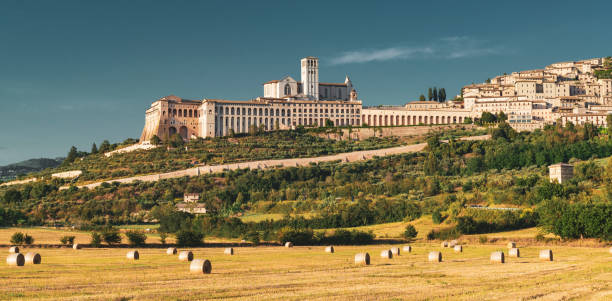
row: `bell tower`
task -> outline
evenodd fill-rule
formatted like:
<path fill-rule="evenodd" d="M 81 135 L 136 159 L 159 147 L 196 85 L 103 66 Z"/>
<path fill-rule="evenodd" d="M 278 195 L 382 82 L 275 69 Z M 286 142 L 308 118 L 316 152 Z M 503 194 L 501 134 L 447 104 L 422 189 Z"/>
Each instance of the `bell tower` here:
<path fill-rule="evenodd" d="M 318 58 L 314 57 L 307 57 L 302 59 L 301 60 L 301 79 L 303 88 L 303 92 L 305 96 L 311 99 L 315 100 L 319 100 L 319 85 L 318 62 Z"/>

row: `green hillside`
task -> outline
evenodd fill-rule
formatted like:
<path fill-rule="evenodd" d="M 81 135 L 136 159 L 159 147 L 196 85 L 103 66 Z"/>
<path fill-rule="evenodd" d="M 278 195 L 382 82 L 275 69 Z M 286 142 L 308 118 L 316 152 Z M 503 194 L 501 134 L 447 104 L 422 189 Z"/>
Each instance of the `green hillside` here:
<path fill-rule="evenodd" d="M 50 159 L 48 158 L 40 158 L 36 159 L 31 159 L 3 166 L 0 166 L 0 181 L 5 180 L 11 180 L 21 175 L 40 171 L 49 168 L 53 168 L 58 166 L 63 162 L 63 158 Z"/>

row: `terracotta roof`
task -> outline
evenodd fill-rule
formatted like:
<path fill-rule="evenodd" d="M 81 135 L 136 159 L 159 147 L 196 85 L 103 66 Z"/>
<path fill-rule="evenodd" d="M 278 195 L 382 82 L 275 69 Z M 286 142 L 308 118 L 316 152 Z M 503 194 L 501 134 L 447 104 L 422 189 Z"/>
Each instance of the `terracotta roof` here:
<path fill-rule="evenodd" d="M 277 83 L 280 81 L 278 80 L 273 80 L 269 81 L 263 84 L 264 86 L 266 84 Z"/>
<path fill-rule="evenodd" d="M 346 86 L 346 84 L 344 83 L 319 83 L 320 86 Z"/>

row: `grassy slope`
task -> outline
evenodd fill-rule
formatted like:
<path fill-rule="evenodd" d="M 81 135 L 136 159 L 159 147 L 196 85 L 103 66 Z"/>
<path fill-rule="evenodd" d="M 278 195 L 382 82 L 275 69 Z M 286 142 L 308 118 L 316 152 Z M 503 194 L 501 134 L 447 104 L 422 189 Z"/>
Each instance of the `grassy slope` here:
<path fill-rule="evenodd" d="M 221 248 L 192 249 L 196 258 L 206 258 L 212 261 L 213 270 L 211 275 L 190 274 L 188 263 L 178 261 L 176 256 L 168 256 L 163 249 L 140 249 L 141 260 L 135 262 L 124 259 L 128 249 L 86 249 L 82 250 L 58 249 L 25 250 L 40 252 L 43 264 L 16 268 L 0 265 L 0 299 L 14 299 L 105 300 L 123 298 L 134 300 L 153 300 L 170 299 L 193 300 L 203 299 L 262 300 L 372 300 L 376 299 L 417 300 L 445 299 L 460 300 L 572 299 L 581 300 L 608 300 L 612 295 L 612 263 L 607 249 L 560 247 L 553 248 L 555 262 L 542 262 L 536 259 L 539 248 L 526 247 L 522 249 L 522 259 L 509 258 L 505 265 L 491 264 L 488 259 L 491 252 L 502 249 L 504 245 L 466 245 L 463 253 L 455 253 L 448 249 L 442 249 L 436 244 L 415 244 L 413 253 L 405 253 L 392 259 L 381 259 L 378 254 L 390 245 L 362 246 L 337 246 L 335 255 L 324 253 L 322 247 L 297 247 L 290 249 L 279 247 L 235 248 L 236 256 L 225 256 Z M 354 254 L 368 251 L 372 257 L 372 264 L 366 267 L 353 265 Z M 444 263 L 435 264 L 426 262 L 427 253 L 432 250 L 442 250 Z"/>

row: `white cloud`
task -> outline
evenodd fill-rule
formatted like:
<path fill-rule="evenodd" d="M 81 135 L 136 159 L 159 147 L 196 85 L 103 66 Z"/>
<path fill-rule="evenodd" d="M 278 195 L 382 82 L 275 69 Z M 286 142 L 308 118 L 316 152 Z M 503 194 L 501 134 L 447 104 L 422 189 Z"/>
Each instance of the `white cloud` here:
<path fill-rule="evenodd" d="M 347 51 L 338 56 L 331 59 L 331 64 L 337 65 L 341 64 L 360 63 L 364 63 L 378 61 L 403 60 L 410 59 L 435 58 L 444 59 L 456 59 L 501 54 L 505 49 L 500 46 L 490 46 L 486 41 L 478 40 L 465 36 L 442 37 L 436 41 L 424 46 L 415 46 L 407 47 L 399 46 L 380 49 Z"/>
<path fill-rule="evenodd" d="M 351 51 L 343 53 L 341 56 L 332 59 L 332 64 L 362 63 L 377 61 L 384 61 L 398 59 L 408 59 L 433 53 L 433 49 L 426 47 L 421 48 L 403 47 L 392 47 L 387 49 L 369 50 Z"/>

